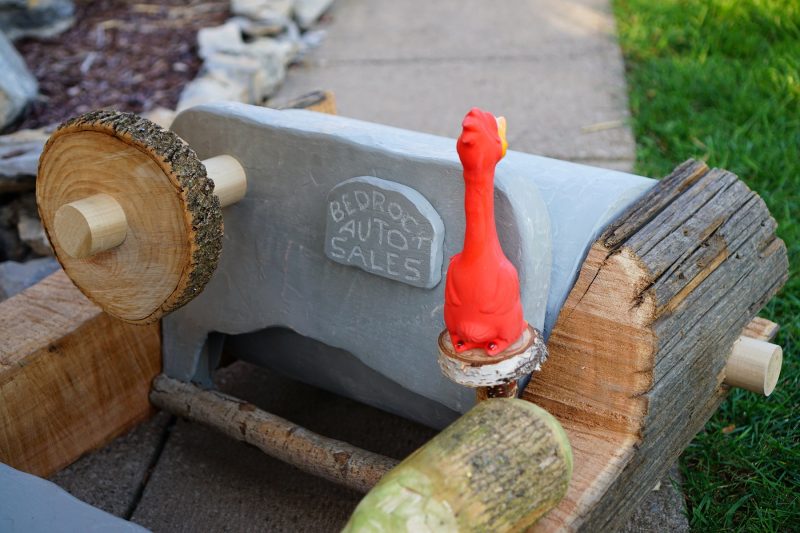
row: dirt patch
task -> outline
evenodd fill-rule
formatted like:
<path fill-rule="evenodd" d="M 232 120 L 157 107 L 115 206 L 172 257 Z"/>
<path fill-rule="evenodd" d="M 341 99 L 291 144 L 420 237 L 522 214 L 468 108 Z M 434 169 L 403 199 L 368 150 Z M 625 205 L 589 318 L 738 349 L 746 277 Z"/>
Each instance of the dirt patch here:
<path fill-rule="evenodd" d="M 199 28 L 220 25 L 230 17 L 228 0 L 160 0 L 156 3 L 138 3 L 121 0 L 76 0 L 75 26 L 51 40 L 22 39 L 15 44 L 39 83 L 41 96 L 14 128 L 34 128 L 62 121 L 78 114 L 101 108 L 111 108 L 140 113 L 160 106 L 174 109 L 184 86 L 196 76 L 201 64 L 196 49 Z"/>

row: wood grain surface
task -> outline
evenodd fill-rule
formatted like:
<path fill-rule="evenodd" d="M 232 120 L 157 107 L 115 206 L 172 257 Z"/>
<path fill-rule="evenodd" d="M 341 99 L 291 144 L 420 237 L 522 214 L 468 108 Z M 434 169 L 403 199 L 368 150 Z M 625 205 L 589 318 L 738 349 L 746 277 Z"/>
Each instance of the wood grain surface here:
<path fill-rule="evenodd" d="M 69 464 L 86 452 L 103 445 L 154 413 L 148 401 L 150 382 L 161 369 L 159 325 L 134 326 L 110 317 L 83 296 L 61 270 L 36 285 L 0 304 L 0 454 L 0 460 L 15 468 L 40 476 L 47 476 Z"/>
<path fill-rule="evenodd" d="M 347 443 L 321 436 L 278 416 L 259 409 L 254 405 L 217 391 L 204 390 L 192 384 L 183 382 L 161 374 L 154 380 L 150 398 L 153 404 L 170 413 L 211 427 L 237 440 L 241 440 L 257 447 L 269 455 L 286 462 L 304 471 L 364 493 L 376 484 L 378 480 L 397 464 L 396 460 L 358 448 Z"/>
<path fill-rule="evenodd" d="M 575 456 L 575 471 L 570 489 L 561 504 L 536 525 L 535 531 L 575 530 L 604 531 L 618 528 L 711 416 L 725 396 L 724 368 L 734 342 L 743 332 L 766 339 L 775 329 L 762 319 L 751 323 L 755 315 L 786 281 L 788 265 L 785 244 L 775 236 L 775 223 L 762 200 L 733 174 L 689 160 L 653 188 L 604 232 L 591 248 L 549 340 L 550 359 L 523 394 L 556 416 L 569 434 Z"/>
<path fill-rule="evenodd" d="M 80 116 L 62 125 L 50 138 L 40 159 L 37 183 L 37 201 L 42 222 L 63 268 L 84 294 L 111 315 L 133 323 L 150 323 L 187 302 L 202 290 L 216 267 L 221 250 L 222 234 L 222 218 L 219 200 L 213 193 L 213 184 L 195 153 L 176 135 L 143 118 L 130 114 L 107 111 L 99 111 Z M 54 219 L 61 206 L 102 193 L 110 195 L 124 210 L 128 233 L 120 245 L 87 258 L 76 258 L 65 252 L 59 241 Z"/>

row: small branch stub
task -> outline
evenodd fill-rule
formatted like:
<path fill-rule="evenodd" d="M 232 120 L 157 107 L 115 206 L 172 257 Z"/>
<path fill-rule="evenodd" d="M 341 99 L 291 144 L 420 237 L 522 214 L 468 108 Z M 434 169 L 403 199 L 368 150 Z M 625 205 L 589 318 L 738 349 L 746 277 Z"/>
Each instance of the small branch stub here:
<path fill-rule="evenodd" d="M 107 194 L 101 193 L 63 205 L 56 211 L 54 219 L 54 227 L 56 238 L 61 248 L 73 258 L 85 258 L 120 245 L 125 240 L 127 233 L 127 220 L 122 206 L 111 196 Z"/>
<path fill-rule="evenodd" d="M 529 324 L 519 339 L 507 349 L 494 356 L 488 355 L 485 350 L 475 348 L 459 353 L 455 351 L 448 331 L 444 330 L 440 335 L 438 341 L 439 355 L 438 362 L 443 374 L 456 383 L 478 389 L 477 396 L 479 401 L 490 398 L 517 396 L 517 379 L 538 370 L 547 358 L 547 349 L 540 333 Z"/>
<path fill-rule="evenodd" d="M 782 348 L 777 345 L 764 341 L 742 336 L 735 343 L 725 368 L 725 377 L 724 382 L 728 385 L 743 388 L 750 391 L 767 396 L 771 394 L 777 383 L 780 374 L 782 363 Z"/>

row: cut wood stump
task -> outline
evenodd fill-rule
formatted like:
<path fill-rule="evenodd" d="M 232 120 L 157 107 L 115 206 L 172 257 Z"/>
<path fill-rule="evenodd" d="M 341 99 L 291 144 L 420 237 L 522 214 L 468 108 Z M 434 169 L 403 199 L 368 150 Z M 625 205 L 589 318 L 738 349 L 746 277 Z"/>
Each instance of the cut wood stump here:
<path fill-rule="evenodd" d="M 785 244 L 775 236 L 776 224 L 761 198 L 730 172 L 709 168 L 701 162 L 687 161 L 666 177 L 610 226 L 591 247 L 576 283 L 562 309 L 548 343 L 550 360 L 525 390 L 523 397 L 545 408 L 559 419 L 569 436 L 575 457 L 575 472 L 566 498 L 534 527 L 536 531 L 575 530 L 602 531 L 618 529 L 719 406 L 729 388 L 723 383 L 726 364 L 734 344 L 753 318 L 786 281 L 788 268 Z M 745 331 L 751 334 L 770 330 L 759 321 Z"/>

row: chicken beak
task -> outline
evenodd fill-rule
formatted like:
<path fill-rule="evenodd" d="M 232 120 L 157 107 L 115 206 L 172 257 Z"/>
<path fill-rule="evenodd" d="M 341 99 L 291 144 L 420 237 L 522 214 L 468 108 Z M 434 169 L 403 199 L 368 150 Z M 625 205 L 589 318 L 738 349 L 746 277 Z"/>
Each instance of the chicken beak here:
<path fill-rule="evenodd" d="M 501 158 L 505 156 L 507 151 L 508 144 L 506 136 L 506 121 L 505 117 L 496 117 L 498 132 L 501 141 L 502 151 Z"/>

